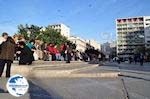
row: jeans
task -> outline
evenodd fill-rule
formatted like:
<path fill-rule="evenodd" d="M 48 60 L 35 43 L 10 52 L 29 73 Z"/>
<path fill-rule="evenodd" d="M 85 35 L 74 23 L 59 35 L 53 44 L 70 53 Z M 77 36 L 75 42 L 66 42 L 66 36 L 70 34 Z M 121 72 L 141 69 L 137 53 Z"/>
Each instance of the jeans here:
<path fill-rule="evenodd" d="M 6 60 L 0 59 L 0 77 L 1 77 L 4 70 L 5 64 L 7 64 L 6 73 L 6 77 L 10 77 L 10 73 L 11 65 L 12 61 L 10 60 Z"/>
<path fill-rule="evenodd" d="M 56 55 L 56 60 L 59 61 L 61 60 L 61 55 L 62 54 L 58 53 Z"/>

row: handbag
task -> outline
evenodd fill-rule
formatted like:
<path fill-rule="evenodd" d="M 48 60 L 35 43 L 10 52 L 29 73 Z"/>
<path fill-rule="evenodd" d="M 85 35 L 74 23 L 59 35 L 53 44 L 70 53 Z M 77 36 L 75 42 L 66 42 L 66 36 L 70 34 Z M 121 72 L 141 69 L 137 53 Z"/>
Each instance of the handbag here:
<path fill-rule="evenodd" d="M 34 59 L 35 61 L 39 59 L 39 57 L 37 53 L 35 52 L 33 53 Z"/>

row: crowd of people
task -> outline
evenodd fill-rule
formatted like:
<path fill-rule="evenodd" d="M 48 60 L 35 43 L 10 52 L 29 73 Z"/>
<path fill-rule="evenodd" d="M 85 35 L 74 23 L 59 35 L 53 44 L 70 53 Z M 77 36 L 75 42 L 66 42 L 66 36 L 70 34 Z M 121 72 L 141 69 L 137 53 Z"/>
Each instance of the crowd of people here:
<path fill-rule="evenodd" d="M 88 59 L 86 54 L 72 49 L 71 48 L 67 43 L 62 44 L 59 46 L 58 46 L 55 44 L 51 43 L 43 42 L 36 40 L 28 40 L 28 41 L 23 38 L 21 38 L 21 39 L 16 36 L 12 37 L 7 34 L 9 33 L 3 33 L 1 38 L 0 39 L 0 76 L 1 78 L 5 65 L 7 66 L 6 73 L 6 77 L 10 77 L 10 73 L 11 65 L 15 59 L 16 60 L 19 61 L 19 65 L 31 65 L 33 61 L 37 60 L 50 61 L 66 61 L 66 63 L 70 63 L 71 60 L 76 60 L 74 61 L 82 60 L 87 61 L 87 59 Z"/>
<path fill-rule="evenodd" d="M 119 62 L 117 63 L 120 64 L 122 62 L 128 62 L 129 64 L 136 63 L 134 64 L 140 63 L 140 64 L 142 67 L 145 59 L 144 54 L 140 53 L 141 54 L 135 54 L 134 57 L 129 57 L 125 59 L 117 57 L 116 56 L 115 61 Z"/>

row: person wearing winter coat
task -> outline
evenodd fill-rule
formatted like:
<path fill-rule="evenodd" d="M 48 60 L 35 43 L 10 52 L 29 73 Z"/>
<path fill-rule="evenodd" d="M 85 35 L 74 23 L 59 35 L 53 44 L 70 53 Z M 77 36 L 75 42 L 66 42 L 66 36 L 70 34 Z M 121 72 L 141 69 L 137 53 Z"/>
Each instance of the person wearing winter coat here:
<path fill-rule="evenodd" d="M 9 78 L 10 76 L 11 69 L 11 65 L 14 59 L 15 49 L 15 45 L 16 47 L 14 40 L 10 37 L 8 37 L 6 41 L 1 44 L 0 60 L 0 77 L 1 77 L 6 63 L 7 68 L 6 69 L 6 77 Z"/>
<path fill-rule="evenodd" d="M 21 51 L 16 52 L 21 55 L 20 56 L 19 65 L 31 65 L 34 60 L 33 53 L 33 51 L 23 42 L 19 42 L 19 46 L 21 49 Z"/>

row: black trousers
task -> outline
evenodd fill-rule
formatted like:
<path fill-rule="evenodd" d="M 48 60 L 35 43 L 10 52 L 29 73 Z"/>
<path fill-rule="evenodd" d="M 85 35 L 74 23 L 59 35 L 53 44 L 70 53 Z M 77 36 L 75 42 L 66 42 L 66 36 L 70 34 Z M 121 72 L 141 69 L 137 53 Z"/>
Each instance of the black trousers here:
<path fill-rule="evenodd" d="M 71 59 L 71 54 L 69 53 L 67 53 L 67 58 L 66 63 L 70 63 Z"/>
<path fill-rule="evenodd" d="M 5 64 L 7 64 L 6 73 L 6 77 L 10 77 L 10 73 L 11 65 L 12 61 L 10 60 L 4 60 L 0 59 L 0 77 L 1 77 L 4 70 Z"/>
<path fill-rule="evenodd" d="M 51 54 L 52 56 L 52 61 L 56 61 L 56 55 L 55 54 Z"/>

